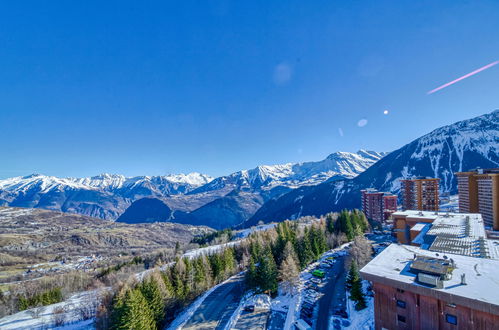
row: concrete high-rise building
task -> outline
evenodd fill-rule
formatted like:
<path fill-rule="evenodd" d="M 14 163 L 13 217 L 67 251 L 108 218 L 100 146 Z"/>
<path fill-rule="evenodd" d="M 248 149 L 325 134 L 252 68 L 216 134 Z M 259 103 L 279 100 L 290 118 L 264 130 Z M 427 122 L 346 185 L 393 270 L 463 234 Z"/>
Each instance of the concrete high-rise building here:
<path fill-rule="evenodd" d="M 383 207 L 384 219 L 386 220 L 390 218 L 393 213 L 397 211 L 398 201 L 398 197 L 397 195 L 389 194 L 385 194 L 383 197 Z"/>
<path fill-rule="evenodd" d="M 436 178 L 416 177 L 418 178 L 401 180 L 402 185 L 401 189 L 403 210 L 439 211 L 439 183 L 440 179 Z"/>
<path fill-rule="evenodd" d="M 499 230 L 499 169 L 481 169 L 465 172 L 456 173 L 458 180 L 459 204 L 459 212 L 472 212 L 481 213 L 486 226 L 491 227 L 495 230 Z"/>
<path fill-rule="evenodd" d="M 389 219 L 391 214 L 397 211 L 397 196 L 389 193 L 384 192 L 380 192 L 375 189 L 369 188 L 370 189 L 361 190 L 362 206 L 362 210 L 366 215 L 367 218 L 378 222 L 382 222 Z"/>

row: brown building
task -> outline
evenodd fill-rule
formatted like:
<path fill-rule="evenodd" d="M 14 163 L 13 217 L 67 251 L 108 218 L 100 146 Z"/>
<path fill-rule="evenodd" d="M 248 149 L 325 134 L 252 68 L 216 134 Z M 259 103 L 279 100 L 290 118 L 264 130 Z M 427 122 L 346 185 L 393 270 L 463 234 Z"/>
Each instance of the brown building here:
<path fill-rule="evenodd" d="M 398 197 L 397 195 L 389 194 L 385 194 L 383 197 L 383 207 L 384 219 L 386 220 L 390 219 L 392 214 L 397 211 L 398 203 Z"/>
<path fill-rule="evenodd" d="M 389 193 L 380 192 L 375 189 L 369 188 L 370 189 L 361 190 L 361 198 L 362 210 L 366 215 L 367 218 L 378 222 L 382 222 L 389 219 L 392 213 L 397 211 L 397 196 Z"/>
<path fill-rule="evenodd" d="M 467 329 L 482 330 L 499 328 L 499 284 L 496 279 L 499 266 L 499 261 L 496 260 L 449 254 L 443 255 L 417 247 L 392 244 L 360 270 L 362 278 L 373 282 L 375 329 Z"/>
<path fill-rule="evenodd" d="M 481 213 L 485 222 L 486 226 L 491 227 L 495 230 L 499 230 L 499 169 L 478 169 L 473 171 L 456 173 L 458 181 L 459 203 L 459 208 L 460 212 L 476 212 Z"/>
<path fill-rule="evenodd" d="M 420 230 L 418 225 L 411 233 L 411 229 L 415 227 L 418 224 L 423 223 L 432 223 L 438 218 L 438 214 L 431 212 L 413 211 L 409 210 L 409 211 L 396 212 L 392 214 L 394 229 L 397 238 L 397 242 L 403 244 L 411 244 L 414 237 L 416 228 Z"/>
<path fill-rule="evenodd" d="M 419 178 L 401 180 L 402 188 L 401 186 L 402 204 L 404 210 L 438 211 L 439 207 L 439 183 L 440 179 L 436 178 L 431 178 L 417 177 Z"/>

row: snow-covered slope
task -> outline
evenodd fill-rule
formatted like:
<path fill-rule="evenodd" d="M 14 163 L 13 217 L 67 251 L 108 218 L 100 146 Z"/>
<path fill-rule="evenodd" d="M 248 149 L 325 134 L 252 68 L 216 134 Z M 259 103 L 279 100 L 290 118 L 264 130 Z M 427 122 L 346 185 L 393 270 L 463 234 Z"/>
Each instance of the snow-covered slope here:
<path fill-rule="evenodd" d="M 400 188 L 400 179 L 416 176 L 427 176 L 440 178 L 441 192 L 457 193 L 457 184 L 455 172 L 464 171 L 478 167 L 485 168 L 499 167 L 499 109 L 494 112 L 439 128 L 417 139 L 397 150 L 392 152 L 353 179 L 341 180 L 331 180 L 315 186 L 301 187 L 279 197 L 268 201 L 246 222 L 246 226 L 254 225 L 260 221 L 275 221 L 307 215 L 319 215 L 345 208 L 360 208 L 360 189 L 371 187 L 384 191 L 399 192 Z"/>
<path fill-rule="evenodd" d="M 104 174 L 88 178 L 59 178 L 37 174 L 0 180 L 0 205 L 42 208 L 82 214 L 107 219 L 116 219 L 133 201 L 143 197 L 154 196 L 162 196 L 178 194 L 184 194 L 212 180 L 209 176 L 197 173 L 161 176 L 147 176 L 127 177 L 120 175 Z"/>
<path fill-rule="evenodd" d="M 185 195 L 177 195 L 161 199 L 174 211 L 169 220 L 194 225 L 203 224 L 219 229 L 233 226 L 241 223 L 249 218 L 265 201 L 282 195 L 297 187 L 312 185 L 323 182 L 333 177 L 351 178 L 357 175 L 383 157 L 387 153 L 361 150 L 357 153 L 337 152 L 332 154 L 323 161 L 299 163 L 295 164 L 291 163 L 279 165 L 264 165 L 248 170 L 239 171 L 226 176 L 219 177 Z M 146 217 L 139 217 L 140 214 L 148 214 L 149 218 L 161 219 L 169 215 L 163 214 L 150 215 L 150 210 L 140 210 L 139 200 L 129 206 L 134 209 L 134 219 L 127 218 L 126 222 L 147 222 Z M 203 199 L 206 203 L 195 209 L 178 208 L 179 202 L 195 202 Z M 121 217 L 119 221 L 125 221 Z"/>
<path fill-rule="evenodd" d="M 383 157 L 386 153 L 361 150 L 357 153 L 335 152 L 322 161 L 268 166 L 264 165 L 248 170 L 244 170 L 214 179 L 204 174 L 196 173 L 161 176 L 146 176 L 126 177 L 122 175 L 106 174 L 85 178 L 60 178 L 36 174 L 0 180 L 0 205 L 49 209 L 81 214 L 115 221 L 133 203 L 145 197 L 160 199 L 173 211 L 190 212 L 199 217 L 181 217 L 185 221 L 201 225 L 204 221 L 216 224 L 216 217 L 224 216 L 237 223 L 246 220 L 266 200 L 283 194 L 294 188 L 318 184 L 336 176 L 351 178 L 357 175 Z M 179 219 L 183 213 L 155 214 L 155 210 L 140 210 L 146 204 L 140 203 L 127 215 L 127 222 L 146 222 L 152 219 Z M 147 219 L 140 219 L 139 214 L 147 215 Z M 231 191 L 236 191 L 233 195 L 225 197 Z M 207 205 L 198 212 L 193 211 Z M 237 191 L 246 192 L 238 195 Z"/>
<path fill-rule="evenodd" d="M 315 162 L 291 163 L 276 165 L 262 165 L 252 169 L 239 171 L 226 176 L 219 177 L 205 185 L 191 192 L 192 194 L 220 189 L 229 185 L 232 189 L 268 190 L 278 186 L 294 188 L 306 185 L 313 185 L 321 183 L 335 176 L 341 176 L 347 178 L 352 178 L 359 174 L 379 160 L 384 157 L 387 153 L 383 152 L 361 150 L 356 153 L 346 152 L 336 152 L 330 155 L 326 159 Z"/>

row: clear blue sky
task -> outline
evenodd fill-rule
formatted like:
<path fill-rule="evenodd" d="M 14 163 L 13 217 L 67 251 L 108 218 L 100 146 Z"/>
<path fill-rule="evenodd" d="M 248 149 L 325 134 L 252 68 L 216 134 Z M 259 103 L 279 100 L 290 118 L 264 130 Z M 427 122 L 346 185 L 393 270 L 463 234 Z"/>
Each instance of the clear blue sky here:
<path fill-rule="evenodd" d="M 431 95 L 427 91 L 489 63 L 499 59 L 499 1 L 191 1 L 179 1 L 13 1 L 0 3 L 0 178 L 37 173 L 60 176 L 88 176 L 104 172 L 143 175 L 197 171 L 213 175 L 221 175 L 262 164 L 318 160 L 335 151 L 355 151 L 362 148 L 384 151 L 393 150 L 440 126 L 499 109 L 499 65 Z M 367 119 L 367 125 L 358 127 L 360 119 Z"/>

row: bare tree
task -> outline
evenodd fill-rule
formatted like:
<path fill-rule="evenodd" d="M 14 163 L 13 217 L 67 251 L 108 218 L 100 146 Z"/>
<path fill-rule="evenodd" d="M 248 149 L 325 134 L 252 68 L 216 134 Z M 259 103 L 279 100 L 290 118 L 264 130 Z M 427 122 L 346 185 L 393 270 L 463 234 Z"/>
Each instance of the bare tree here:
<path fill-rule="evenodd" d="M 362 267 L 371 260 L 372 252 L 372 246 L 370 242 L 363 236 L 359 236 L 355 238 L 350 250 L 352 257 L 357 263 L 358 267 Z"/>
<path fill-rule="evenodd" d="M 294 294 L 299 283 L 299 278 L 300 272 L 298 266 L 298 260 L 292 245 L 288 240 L 283 253 L 283 260 L 279 269 L 279 278 L 282 282 L 282 287 L 284 292 L 287 293 Z"/>

